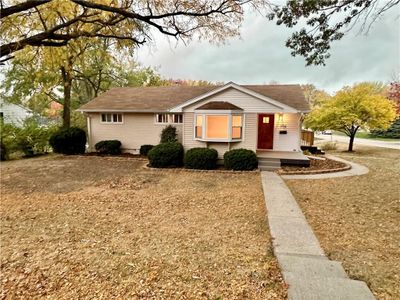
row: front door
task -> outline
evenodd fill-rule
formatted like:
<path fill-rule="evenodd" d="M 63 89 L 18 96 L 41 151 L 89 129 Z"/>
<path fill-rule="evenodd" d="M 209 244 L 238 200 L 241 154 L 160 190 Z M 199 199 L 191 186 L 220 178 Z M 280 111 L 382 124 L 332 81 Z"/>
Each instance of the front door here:
<path fill-rule="evenodd" d="M 274 125 L 274 115 L 272 114 L 259 114 L 258 117 L 258 149 L 273 149 L 273 145 Z"/>

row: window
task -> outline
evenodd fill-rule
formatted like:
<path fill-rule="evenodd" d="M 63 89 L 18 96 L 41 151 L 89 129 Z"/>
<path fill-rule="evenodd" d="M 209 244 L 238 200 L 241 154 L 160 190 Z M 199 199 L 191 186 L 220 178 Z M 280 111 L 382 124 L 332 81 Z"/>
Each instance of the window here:
<path fill-rule="evenodd" d="M 171 117 L 172 123 L 183 123 L 183 115 L 181 114 L 172 114 Z"/>
<path fill-rule="evenodd" d="M 156 122 L 159 123 L 168 123 L 168 114 L 156 114 Z"/>
<path fill-rule="evenodd" d="M 202 134 L 203 120 L 203 116 L 201 115 L 197 115 L 196 118 L 195 133 L 195 137 L 198 138 L 202 138 Z"/>
<path fill-rule="evenodd" d="M 106 123 L 122 123 L 122 114 L 118 113 L 102 113 L 101 116 L 101 122 Z"/>
<path fill-rule="evenodd" d="M 207 141 L 222 141 L 220 142 L 238 141 L 243 138 L 243 115 L 234 114 L 236 115 L 225 113 L 227 114 L 221 114 L 201 113 L 195 115 L 194 134 L 195 138 Z"/>
<path fill-rule="evenodd" d="M 206 118 L 206 137 L 209 139 L 227 139 L 228 137 L 228 130 L 229 116 L 227 115 L 207 115 Z"/>
<path fill-rule="evenodd" d="M 169 123 L 173 123 L 178 124 L 183 123 L 183 115 L 181 114 L 156 114 L 156 123 L 165 124 Z"/>
<path fill-rule="evenodd" d="M 232 139 L 241 139 L 242 137 L 242 116 L 238 115 L 234 115 L 233 117 L 232 115 Z"/>

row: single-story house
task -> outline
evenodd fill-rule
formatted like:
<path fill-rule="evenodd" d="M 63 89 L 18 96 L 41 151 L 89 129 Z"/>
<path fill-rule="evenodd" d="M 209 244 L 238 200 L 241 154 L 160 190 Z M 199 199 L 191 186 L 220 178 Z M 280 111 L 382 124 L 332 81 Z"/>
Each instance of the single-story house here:
<path fill-rule="evenodd" d="M 221 86 L 174 86 L 123 88 L 113 88 L 80 107 L 79 111 L 84 112 L 87 117 L 89 146 L 92 150 L 95 144 L 102 140 L 116 139 L 121 141 L 123 150 L 129 152 L 138 152 L 141 145 L 148 144 L 158 145 L 162 129 L 168 124 L 177 127 L 179 141 L 183 144 L 185 150 L 196 147 L 210 147 L 217 150 L 221 159 L 226 151 L 238 148 L 245 148 L 255 151 L 259 157 L 284 160 L 288 159 L 294 162 L 309 160 L 301 153 L 301 130 L 303 117 L 309 110 L 309 106 L 299 85 L 239 85 L 231 82 Z"/>

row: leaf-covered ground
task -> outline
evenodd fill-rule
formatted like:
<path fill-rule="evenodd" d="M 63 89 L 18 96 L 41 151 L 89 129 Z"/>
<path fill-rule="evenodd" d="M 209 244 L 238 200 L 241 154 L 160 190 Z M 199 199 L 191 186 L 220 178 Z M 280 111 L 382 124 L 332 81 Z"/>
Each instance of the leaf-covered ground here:
<path fill-rule="evenodd" d="M 1 164 L 1 266 L 0 275 L 2 299 L 34 298 L 71 299 L 85 298 L 98 299 L 286 299 L 286 290 L 277 263 L 271 252 L 271 240 L 268 230 L 259 174 L 231 174 L 155 171 L 142 169 L 144 162 L 127 158 L 83 157 L 43 157 L 34 159 L 6 162 Z"/>
<path fill-rule="evenodd" d="M 287 182 L 299 203 L 325 251 L 331 258 L 342 262 L 350 277 L 366 281 L 375 294 L 380 299 L 400 299 L 400 155 L 400 151 L 388 149 L 360 147 L 356 146 L 356 152 L 351 154 L 340 150 L 332 154 L 367 166 L 371 170 L 367 175 L 321 180 L 291 180 Z"/>

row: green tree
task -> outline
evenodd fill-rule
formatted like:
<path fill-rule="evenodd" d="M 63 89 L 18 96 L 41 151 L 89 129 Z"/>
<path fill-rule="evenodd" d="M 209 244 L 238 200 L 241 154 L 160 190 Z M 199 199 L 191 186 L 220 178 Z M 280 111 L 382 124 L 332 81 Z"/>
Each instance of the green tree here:
<path fill-rule="evenodd" d="M 346 87 L 339 91 L 330 99 L 326 101 L 319 107 L 313 110 L 305 119 L 305 126 L 314 130 L 325 130 L 330 129 L 339 131 L 345 133 L 350 139 L 348 147 L 348 151 L 353 151 L 353 145 L 355 136 L 359 128 L 368 129 L 387 129 L 396 116 L 394 104 L 383 95 L 377 84 L 366 83 L 362 83 L 350 87 Z"/>

